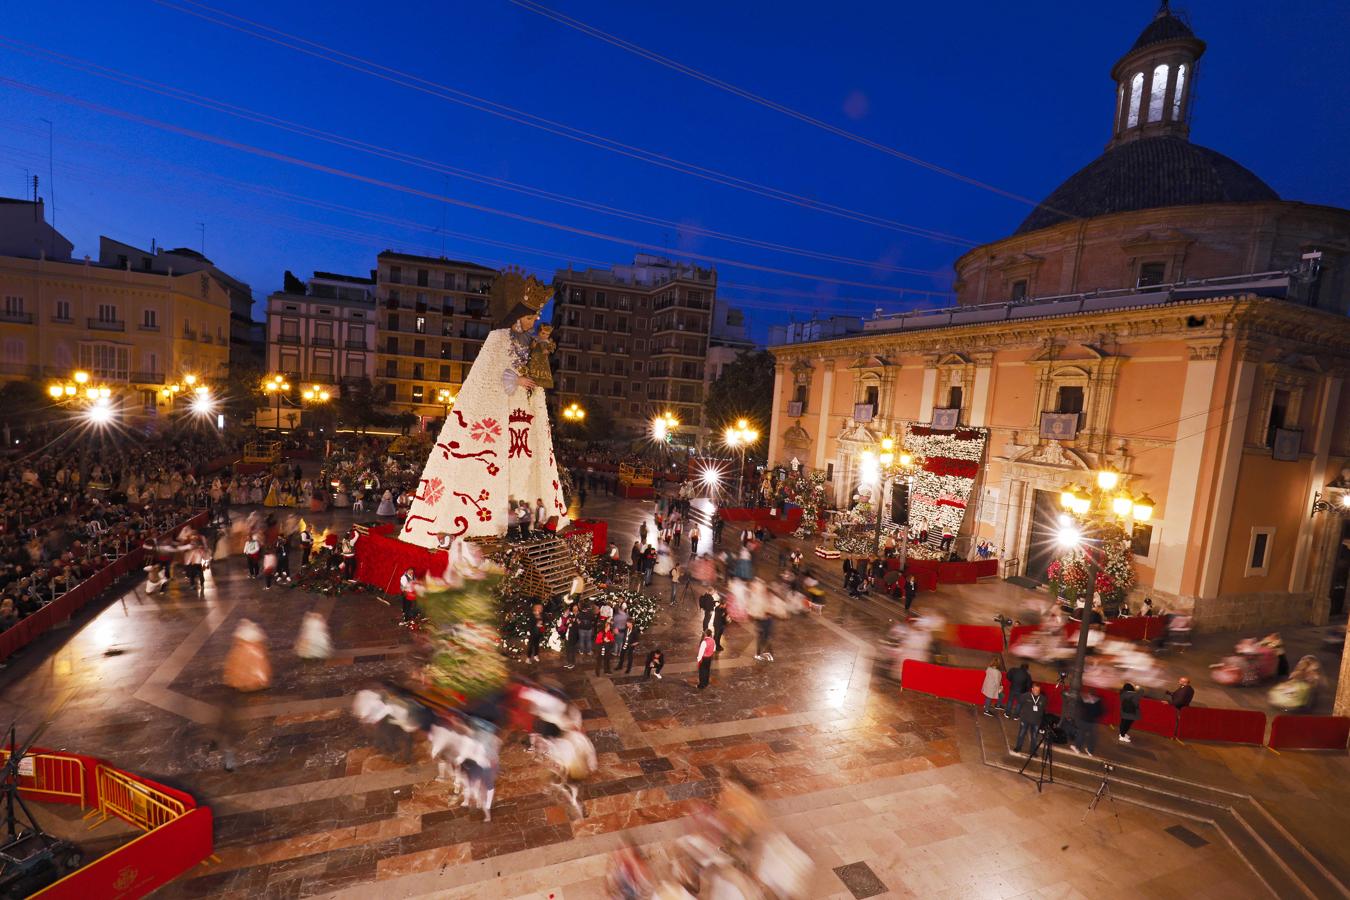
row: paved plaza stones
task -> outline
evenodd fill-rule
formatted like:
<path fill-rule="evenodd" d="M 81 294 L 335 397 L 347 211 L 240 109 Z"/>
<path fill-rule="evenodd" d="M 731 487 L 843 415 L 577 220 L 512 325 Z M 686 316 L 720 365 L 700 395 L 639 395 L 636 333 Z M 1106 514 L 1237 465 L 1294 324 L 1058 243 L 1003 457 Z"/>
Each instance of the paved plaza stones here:
<path fill-rule="evenodd" d="M 716 794 L 721 776 L 733 773 L 759 786 L 774 818 L 817 862 L 812 896 L 1260 896 L 1265 890 L 1212 827 L 1120 803 L 1120 825 L 1103 813 L 1080 826 L 1088 795 L 1059 787 L 1039 796 L 1027 782 L 983 766 L 969 709 L 900 690 L 874 669 L 871 649 L 886 627 L 885 618 L 862 605 L 833 599 L 824 613 L 782 622 L 775 635 L 776 662 L 756 661 L 751 629 L 733 625 L 707 692 L 693 690 L 697 612 L 691 599 L 666 608 L 646 641 L 667 651 L 666 678 L 646 680 L 638 673 L 595 678 L 585 665 L 569 672 L 547 656 L 542 665 L 574 696 L 599 754 L 599 772 L 581 789 L 586 816 L 574 819 L 547 786 L 551 778 L 517 743 L 504 747 L 492 823 L 454 805 L 420 745 L 411 765 L 384 758 L 346 711 L 353 690 L 403 672 L 412 640 L 396 623 L 397 611 L 365 593 L 326 598 L 285 588 L 263 592 L 235 559 L 218 562 L 205 598 L 128 596 L 107 607 L 60 647 L 38 649 L 4 673 L 0 713 L 34 723 L 48 707 L 58 710 L 46 743 L 94 754 L 192 792 L 215 810 L 217 861 L 162 889 L 167 897 L 404 896 L 601 897 L 607 856 L 625 837 L 643 843 L 659 860 L 699 804 Z M 268 633 L 275 676 L 270 690 L 242 698 L 221 684 L 221 667 L 234 627 L 242 616 L 257 620 Z M 301 662 L 290 650 L 303 614 L 315 608 L 329 616 L 337 653 L 324 662 Z M 223 772 L 214 726 L 224 705 L 238 706 L 245 724 L 236 772 Z M 621 538 L 651 504 L 612 504 L 600 508 Z M 1192 848 L 1164 830 L 1182 825 L 1206 843 Z"/>

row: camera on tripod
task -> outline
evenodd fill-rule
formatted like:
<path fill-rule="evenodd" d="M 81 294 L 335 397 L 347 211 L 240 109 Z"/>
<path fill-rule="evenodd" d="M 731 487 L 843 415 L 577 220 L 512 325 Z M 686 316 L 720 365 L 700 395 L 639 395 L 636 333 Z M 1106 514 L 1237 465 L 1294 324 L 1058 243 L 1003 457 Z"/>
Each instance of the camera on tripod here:
<path fill-rule="evenodd" d="M 1013 625 L 1013 620 L 1001 614 L 998 614 L 993 617 L 993 622 L 1001 626 Z"/>
<path fill-rule="evenodd" d="M 1115 772 L 1116 766 L 1108 762 L 1103 762 L 1103 768 L 1105 772 Z"/>

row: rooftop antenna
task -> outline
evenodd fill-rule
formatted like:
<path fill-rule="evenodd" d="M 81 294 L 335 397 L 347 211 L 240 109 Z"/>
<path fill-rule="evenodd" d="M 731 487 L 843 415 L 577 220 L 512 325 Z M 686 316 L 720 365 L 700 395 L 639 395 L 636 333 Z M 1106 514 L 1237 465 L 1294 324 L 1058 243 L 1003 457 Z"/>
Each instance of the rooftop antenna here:
<path fill-rule="evenodd" d="M 54 126 L 51 120 L 44 118 L 39 119 L 48 125 L 49 133 L 49 184 L 48 188 L 50 204 L 50 213 L 51 225 L 54 230 L 57 224 L 56 213 L 56 205 L 54 191 Z"/>
<path fill-rule="evenodd" d="M 200 233 L 200 251 L 203 256 L 205 256 L 205 243 L 206 223 L 202 222 L 196 223 Z"/>

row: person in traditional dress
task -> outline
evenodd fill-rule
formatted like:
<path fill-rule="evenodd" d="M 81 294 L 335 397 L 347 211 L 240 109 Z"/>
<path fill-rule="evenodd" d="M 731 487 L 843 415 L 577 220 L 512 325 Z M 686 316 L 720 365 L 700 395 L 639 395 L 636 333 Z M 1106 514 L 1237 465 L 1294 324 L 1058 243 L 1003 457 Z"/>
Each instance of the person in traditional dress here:
<path fill-rule="evenodd" d="M 296 654 L 303 659 L 325 659 L 332 655 L 332 645 L 326 621 L 321 613 L 312 610 L 304 615 L 295 648 Z"/>
<path fill-rule="evenodd" d="M 241 692 L 252 692 L 264 689 L 270 685 L 271 669 L 266 650 L 266 637 L 260 626 L 248 619 L 242 619 L 235 631 L 233 644 L 226 658 L 224 666 L 224 683 Z"/>
<path fill-rule="evenodd" d="M 392 491 L 387 488 L 383 493 L 380 502 L 376 511 L 377 515 L 383 517 L 390 517 L 395 516 L 397 512 Z"/>
<path fill-rule="evenodd" d="M 494 296 L 504 299 L 499 308 L 509 309 L 488 336 L 466 378 L 419 481 L 400 539 L 432 550 L 442 532 L 454 537 L 502 536 L 512 520 L 511 498 L 540 498 L 562 527 L 566 506 L 562 493 L 543 388 L 527 374 L 535 340 L 532 331 L 550 290 L 536 280 L 508 270 L 494 281 Z"/>

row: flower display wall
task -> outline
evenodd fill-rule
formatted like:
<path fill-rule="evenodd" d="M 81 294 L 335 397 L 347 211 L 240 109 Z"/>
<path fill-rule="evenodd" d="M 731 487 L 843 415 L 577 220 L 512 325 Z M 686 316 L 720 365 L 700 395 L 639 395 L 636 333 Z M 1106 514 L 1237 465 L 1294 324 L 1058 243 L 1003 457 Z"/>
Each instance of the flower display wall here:
<path fill-rule="evenodd" d="M 973 485 L 983 458 L 987 434 L 984 429 L 964 428 L 949 432 L 936 431 L 926 426 L 911 425 L 907 429 L 903 443 L 906 449 L 922 461 L 922 466 L 914 476 L 910 491 L 909 526 L 911 534 L 958 534 L 966 511 Z"/>

